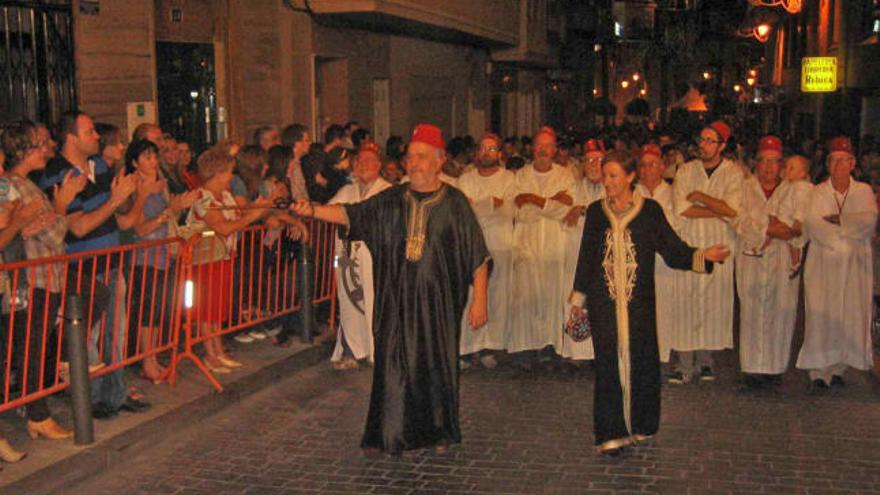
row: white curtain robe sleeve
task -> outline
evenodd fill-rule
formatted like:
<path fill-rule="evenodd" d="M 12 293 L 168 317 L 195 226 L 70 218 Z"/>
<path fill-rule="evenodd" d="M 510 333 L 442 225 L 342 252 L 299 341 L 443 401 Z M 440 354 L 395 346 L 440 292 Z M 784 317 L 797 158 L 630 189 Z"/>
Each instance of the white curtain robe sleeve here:
<path fill-rule="evenodd" d="M 484 350 L 505 350 L 509 334 L 511 291 L 513 230 L 515 187 L 515 176 L 513 172 L 502 169 L 487 177 L 480 176 L 475 168 L 464 173 L 458 180 L 458 187 L 472 202 L 472 206 L 483 232 L 486 243 L 493 261 L 493 268 L 489 278 L 488 295 L 488 313 L 489 319 L 486 325 L 477 330 L 473 330 L 468 322 L 471 296 L 463 314 L 461 325 L 460 354 L 465 355 Z M 502 199 L 502 204 L 497 208 L 494 203 L 494 198 Z"/>
<path fill-rule="evenodd" d="M 840 213 L 840 226 L 822 219 L 828 215 L 838 214 L 838 203 L 829 180 L 814 188 L 810 195 L 810 206 L 805 219 L 805 228 L 811 243 L 804 270 L 805 290 L 805 336 L 796 367 L 803 369 L 818 369 L 841 364 L 864 370 L 873 365 L 870 329 L 872 313 L 872 290 L 873 264 L 871 244 L 877 222 L 877 204 L 871 186 L 851 179 L 850 188 Z"/>
<path fill-rule="evenodd" d="M 336 233 L 336 258 L 335 267 L 340 320 L 340 337 L 344 337 L 356 360 L 367 358 L 372 363 L 374 350 L 372 329 L 373 317 L 374 289 L 372 274 L 373 268 L 371 255 L 365 243 L 358 241 L 350 243 L 350 257 L 346 256 L 344 245 Z M 373 182 L 368 190 L 362 195 L 357 183 L 347 185 L 340 189 L 328 204 L 340 204 L 357 203 L 375 195 L 388 188 L 392 185 L 380 177 Z M 343 358 L 342 338 L 338 338 L 331 359 L 334 362 Z M 359 281 L 362 298 L 359 298 L 355 276 Z"/>
<path fill-rule="evenodd" d="M 510 336 L 507 345 L 508 352 L 515 352 L 540 349 L 548 345 L 560 350 L 565 317 L 561 303 L 570 292 L 571 286 L 565 287 L 565 267 L 566 235 L 562 220 L 571 208 L 559 202 L 548 199 L 543 209 L 529 204 L 515 210 L 513 278 Z M 577 186 L 570 170 L 555 164 L 540 182 L 533 167 L 530 163 L 516 172 L 515 194 L 530 193 L 549 198 L 562 191 L 573 197 Z"/>
<path fill-rule="evenodd" d="M 718 350 L 733 347 L 733 339 L 734 263 L 729 261 L 722 264 L 716 264 L 712 274 L 701 274 L 676 270 L 672 274 L 672 291 L 676 295 L 672 304 L 675 326 L 669 336 L 669 348 L 679 351 Z M 733 254 L 737 248 L 734 227 L 738 221 L 739 214 L 733 218 L 685 218 L 681 214 L 694 204 L 686 199 L 692 191 L 700 191 L 726 202 L 728 206 L 738 213 L 741 209 L 743 174 L 739 166 L 725 158 L 717 167 L 711 177 L 707 175 L 700 160 L 691 161 L 679 167 L 673 186 L 672 201 L 676 219 L 677 232 L 684 241 L 695 247 L 707 247 L 717 244 L 727 245 Z"/>
<path fill-rule="evenodd" d="M 743 373 L 780 374 L 786 371 L 790 360 L 791 344 L 797 312 L 798 290 L 798 279 L 790 277 L 790 256 L 788 242 L 773 238 L 762 251 L 760 257 L 745 255 L 743 251 L 762 248 L 767 238 L 766 232 L 770 216 L 779 210 L 780 203 L 788 199 L 788 189 L 781 184 L 768 199 L 756 178 L 751 177 L 745 180 L 743 188 L 743 200 L 738 222 L 739 248 L 735 254 L 736 280 L 737 290 L 740 300 L 740 362 Z"/>

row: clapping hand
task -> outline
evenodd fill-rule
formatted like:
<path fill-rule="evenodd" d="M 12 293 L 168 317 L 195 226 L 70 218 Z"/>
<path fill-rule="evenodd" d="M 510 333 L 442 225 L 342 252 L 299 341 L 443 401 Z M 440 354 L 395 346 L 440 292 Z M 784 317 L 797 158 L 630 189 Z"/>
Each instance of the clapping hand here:
<path fill-rule="evenodd" d="M 87 176 L 81 173 L 74 176 L 74 170 L 70 169 L 65 175 L 60 185 L 56 183 L 53 187 L 53 193 L 56 203 L 63 205 L 65 209 L 73 200 L 85 187 L 87 183 Z"/>
<path fill-rule="evenodd" d="M 29 238 L 35 235 L 42 230 L 51 218 L 44 212 L 42 204 L 37 201 L 33 201 L 17 207 L 13 214 L 15 222 L 22 227 L 21 234 L 23 238 Z"/>
<path fill-rule="evenodd" d="M 118 208 L 119 206 L 135 192 L 138 186 L 138 177 L 133 174 L 126 174 L 123 169 L 120 173 L 115 176 L 111 184 L 111 195 L 110 202 L 114 209 Z"/>
<path fill-rule="evenodd" d="M 170 202 L 169 206 L 174 213 L 179 212 L 191 207 L 198 198 L 199 195 L 197 191 L 190 191 L 172 196 Z"/>

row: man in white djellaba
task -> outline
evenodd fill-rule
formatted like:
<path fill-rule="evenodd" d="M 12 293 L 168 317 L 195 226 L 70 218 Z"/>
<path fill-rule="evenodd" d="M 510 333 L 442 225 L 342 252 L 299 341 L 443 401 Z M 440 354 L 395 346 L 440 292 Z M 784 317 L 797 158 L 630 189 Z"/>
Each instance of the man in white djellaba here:
<path fill-rule="evenodd" d="M 336 272 L 340 319 L 340 330 L 331 360 L 335 369 L 349 369 L 358 367 L 358 360 L 367 359 L 372 363 L 373 357 L 373 336 L 372 329 L 374 296 L 372 270 L 372 257 L 366 245 L 360 241 L 341 241 L 337 234 L 336 245 Z M 353 166 L 354 183 L 342 187 L 328 204 L 344 204 L 357 203 L 377 194 L 392 186 L 379 175 L 381 167 L 381 151 L 376 143 L 368 142 L 356 154 Z"/>
<path fill-rule="evenodd" d="M 799 222 L 793 220 L 783 204 L 793 198 L 788 189 L 794 186 L 782 181 L 783 143 L 777 136 L 765 136 L 759 141 L 755 173 L 744 181 L 742 209 L 737 227 L 739 246 L 736 255 L 737 290 L 740 300 L 740 363 L 743 374 L 743 390 L 751 390 L 781 384 L 781 377 L 788 367 L 797 311 L 799 278 L 792 276 L 792 249 L 789 242 L 802 234 Z"/>
<path fill-rule="evenodd" d="M 831 387 L 844 387 L 844 372 L 849 367 L 867 371 L 873 364 L 871 336 L 873 265 L 871 243 L 877 220 L 877 203 L 871 187 L 867 184 L 854 180 L 851 174 L 857 163 L 850 139 L 838 136 L 831 141 L 827 163 L 829 178 L 811 191 L 805 222 L 805 231 L 811 242 L 804 268 L 805 302 L 805 337 L 797 363 L 797 368 L 809 370 L 810 392 L 821 393 Z"/>
<path fill-rule="evenodd" d="M 563 221 L 566 238 L 564 285 L 569 291 L 573 286 L 575 273 L 579 256 L 586 211 L 590 204 L 605 197 L 605 188 L 602 181 L 603 177 L 601 163 L 606 151 L 604 142 L 599 139 L 588 139 L 583 146 L 583 169 L 574 194 L 574 204 Z M 577 365 L 577 361 L 594 360 L 594 352 L 593 343 L 591 338 L 578 342 L 573 341 L 567 333 L 563 333 L 562 338 L 560 355 Z M 571 306 L 567 296 L 561 301 L 564 315 L 569 315 Z"/>
<path fill-rule="evenodd" d="M 665 174 L 666 165 L 659 145 L 650 143 L 643 146 L 640 150 L 637 170 L 638 174 L 638 183 L 635 190 L 643 197 L 655 200 L 662 208 L 668 223 L 675 231 L 677 227 L 677 218 L 674 212 L 672 201 L 672 188 L 663 178 Z M 661 256 L 657 253 L 655 263 L 655 298 L 658 345 L 661 362 L 668 362 L 670 358 L 669 336 L 675 324 L 673 312 L 673 303 L 675 296 L 672 290 L 672 274 L 676 271 L 668 267 Z"/>
<path fill-rule="evenodd" d="M 556 151 L 556 137 L 552 130 L 543 127 L 534 138 L 534 161 L 516 172 L 516 182 L 514 240 L 513 296 L 511 311 L 511 330 L 507 346 L 508 352 L 539 351 L 550 345 L 559 351 L 566 316 L 561 302 L 571 290 L 571 283 L 566 288 L 564 281 L 566 237 L 563 220 L 573 205 L 573 197 L 577 184 L 570 170 L 553 162 Z M 521 354 L 514 357 L 516 363 L 530 370 L 534 364 L 529 355 Z M 546 354 L 540 359 L 548 359 L 552 356 Z"/>
<path fill-rule="evenodd" d="M 493 261 L 493 268 L 490 274 L 488 290 L 488 307 L 489 321 L 484 327 L 474 330 L 465 318 L 461 325 L 460 356 L 472 355 L 472 363 L 479 363 L 487 368 L 493 368 L 498 364 L 492 351 L 505 350 L 509 334 L 509 318 L 511 295 L 511 284 L 515 182 L 515 173 L 503 168 L 500 161 L 501 138 L 494 134 L 487 134 L 480 142 L 475 167 L 463 173 L 457 180 L 457 186 L 469 200 L 482 230 Z M 471 364 L 466 360 L 461 363 L 466 367 Z M 464 314 L 468 314 L 467 307 Z"/>
<path fill-rule="evenodd" d="M 721 157 L 731 133 L 730 127 L 722 121 L 716 121 L 703 128 L 698 137 L 700 158 L 684 164 L 678 169 L 673 185 L 673 204 L 679 236 L 689 245 L 704 245 L 725 244 L 735 253 L 736 246 L 735 225 L 740 208 L 743 178 L 742 170 L 735 162 Z M 713 367 L 712 351 L 733 347 L 734 263 L 717 264 L 711 276 L 678 271 L 672 274 L 673 292 L 676 296 L 673 303 L 674 327 L 669 335 L 669 346 L 679 354 L 676 370 L 668 379 L 669 383 L 682 384 L 697 378 L 702 381 L 713 381 L 716 377 Z"/>

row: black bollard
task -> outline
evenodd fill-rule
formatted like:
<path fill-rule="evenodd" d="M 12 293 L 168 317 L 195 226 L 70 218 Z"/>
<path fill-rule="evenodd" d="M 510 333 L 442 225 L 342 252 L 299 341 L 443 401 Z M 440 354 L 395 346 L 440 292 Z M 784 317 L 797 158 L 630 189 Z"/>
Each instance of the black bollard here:
<path fill-rule="evenodd" d="M 299 252 L 298 269 L 300 298 L 301 304 L 302 328 L 301 339 L 303 343 L 312 343 L 315 327 L 315 320 L 314 309 L 312 304 L 313 294 L 313 263 L 309 244 L 304 242 Z"/>
<path fill-rule="evenodd" d="M 88 355 L 86 341 L 87 335 L 86 320 L 87 315 L 86 298 L 80 294 L 74 294 L 67 297 L 64 316 L 65 322 L 64 332 L 66 337 L 70 377 L 70 392 L 72 403 L 75 436 L 73 441 L 77 445 L 88 445 L 94 443 L 94 433 L 91 402 Z"/>

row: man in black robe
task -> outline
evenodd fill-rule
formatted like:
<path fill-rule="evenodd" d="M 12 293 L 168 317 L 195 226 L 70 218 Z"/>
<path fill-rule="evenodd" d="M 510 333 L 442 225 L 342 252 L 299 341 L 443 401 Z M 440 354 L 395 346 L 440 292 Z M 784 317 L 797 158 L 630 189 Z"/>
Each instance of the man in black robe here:
<path fill-rule="evenodd" d="M 444 451 L 447 445 L 461 440 L 458 416 L 458 358 L 460 322 L 467 302 L 469 287 L 473 285 L 473 297 L 468 319 L 475 330 L 487 322 L 487 288 L 490 259 L 481 229 L 467 199 L 462 193 L 438 180 L 445 158 L 445 148 L 439 127 L 422 123 L 415 128 L 404 162 L 411 182 L 388 189 L 360 203 L 347 205 L 320 206 L 301 201 L 292 206 L 296 213 L 347 226 L 341 237 L 365 242 L 373 258 L 375 364 L 370 405 L 362 446 L 366 452 L 379 451 L 398 453 L 404 450 L 434 446 L 439 451 Z"/>

